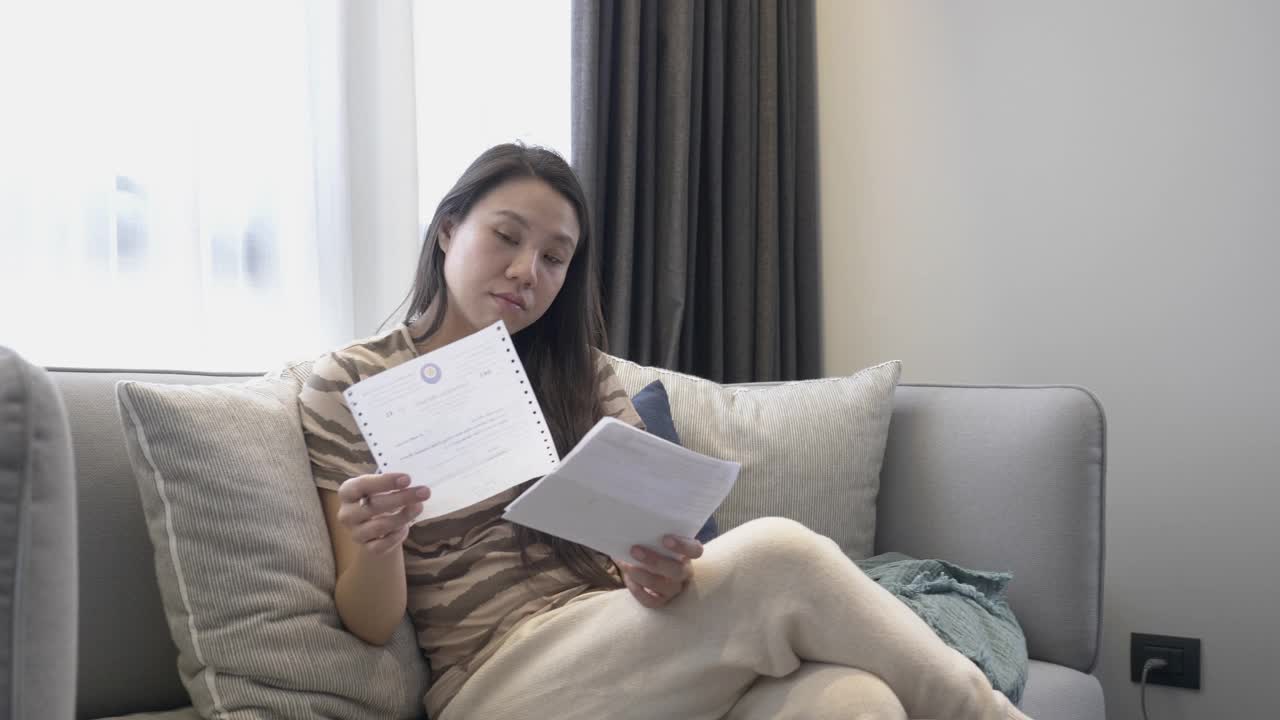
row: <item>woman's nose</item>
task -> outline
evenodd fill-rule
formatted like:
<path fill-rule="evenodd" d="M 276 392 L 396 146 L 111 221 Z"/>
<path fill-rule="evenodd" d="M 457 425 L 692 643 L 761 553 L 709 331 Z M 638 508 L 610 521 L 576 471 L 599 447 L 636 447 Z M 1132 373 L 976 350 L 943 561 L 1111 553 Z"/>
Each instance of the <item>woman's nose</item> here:
<path fill-rule="evenodd" d="M 518 254 L 509 267 L 508 276 L 530 287 L 536 286 L 538 280 L 537 263 L 537 253 L 526 252 Z"/>

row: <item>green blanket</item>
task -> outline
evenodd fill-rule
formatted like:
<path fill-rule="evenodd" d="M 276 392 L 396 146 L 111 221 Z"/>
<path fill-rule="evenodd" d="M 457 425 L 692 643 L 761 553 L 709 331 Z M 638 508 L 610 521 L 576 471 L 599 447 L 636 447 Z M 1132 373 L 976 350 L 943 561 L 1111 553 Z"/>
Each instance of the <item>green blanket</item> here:
<path fill-rule="evenodd" d="M 1027 679 L 1028 659 L 1025 636 L 1006 600 L 1006 588 L 1012 577 L 1011 573 L 970 570 L 942 560 L 930 559 L 915 559 L 900 553 L 885 553 L 856 563 L 865 573 L 904 602 L 932 628 L 943 641 L 969 658 L 982 670 L 994 686 L 1016 704 L 1020 699 Z"/>

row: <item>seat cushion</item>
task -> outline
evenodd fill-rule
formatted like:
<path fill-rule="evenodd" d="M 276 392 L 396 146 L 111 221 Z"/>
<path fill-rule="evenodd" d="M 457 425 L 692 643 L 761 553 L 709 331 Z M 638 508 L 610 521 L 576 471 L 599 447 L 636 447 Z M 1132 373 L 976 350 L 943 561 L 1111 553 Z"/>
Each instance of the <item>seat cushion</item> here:
<path fill-rule="evenodd" d="M 1027 686 L 1019 706 L 1028 715 L 1039 720 L 1106 720 L 1101 686 L 1097 678 L 1059 665 L 1031 660 Z M 167 712 L 137 714 L 102 720 L 199 720 L 199 715 L 191 707 Z"/>
<path fill-rule="evenodd" d="M 886 362 L 845 377 L 771 384 L 725 386 L 690 375 L 643 366 L 618 358 L 609 358 L 628 393 L 633 395 L 654 380 L 661 380 L 669 396 L 675 426 L 686 447 L 707 455 L 742 463 L 739 478 L 715 517 L 722 532 L 755 518 L 772 515 L 789 518 L 835 540 L 849 556 L 859 561 L 872 555 L 880 473 L 901 363 Z"/>
<path fill-rule="evenodd" d="M 1102 687 L 1097 677 L 1060 665 L 1033 660 L 1029 664 L 1028 679 L 1019 706 L 1024 713 L 1038 720 L 1105 720 L 1105 708 Z"/>

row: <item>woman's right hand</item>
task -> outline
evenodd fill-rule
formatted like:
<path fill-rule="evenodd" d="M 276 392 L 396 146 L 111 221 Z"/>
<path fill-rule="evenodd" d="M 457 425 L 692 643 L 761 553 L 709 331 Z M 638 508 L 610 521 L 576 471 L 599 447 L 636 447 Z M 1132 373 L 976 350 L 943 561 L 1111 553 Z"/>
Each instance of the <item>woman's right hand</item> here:
<path fill-rule="evenodd" d="M 401 473 L 363 475 L 346 480 L 339 486 L 338 495 L 341 502 L 337 517 L 340 524 L 345 527 L 353 541 L 363 550 L 372 555 L 382 555 L 401 546 L 414 520 L 421 511 L 425 500 L 430 497 L 430 489 L 424 486 L 409 487 L 410 477 Z"/>

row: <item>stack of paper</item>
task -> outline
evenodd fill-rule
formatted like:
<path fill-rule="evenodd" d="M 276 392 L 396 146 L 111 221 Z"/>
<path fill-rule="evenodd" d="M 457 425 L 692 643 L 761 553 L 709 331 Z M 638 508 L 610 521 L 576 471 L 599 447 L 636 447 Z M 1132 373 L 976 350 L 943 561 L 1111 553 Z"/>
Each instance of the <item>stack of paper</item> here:
<path fill-rule="evenodd" d="M 644 544 L 666 553 L 660 542 L 665 533 L 693 537 L 724 499 L 738 476 L 741 465 L 701 455 L 611 418 L 602 419 L 563 460 L 559 460 L 547 424 L 504 324 L 500 321 L 465 338 L 373 376 L 350 387 L 344 394 L 381 472 L 405 472 L 414 484 L 429 486 L 433 491 L 417 521 L 438 517 L 468 507 L 533 478 L 543 477 L 505 509 L 506 519 L 585 545 L 620 560 L 629 558 L 631 545 Z"/>
<path fill-rule="evenodd" d="M 740 464 L 708 457 L 669 442 L 612 418 L 603 418 L 561 462 L 559 466 L 506 507 L 505 519 L 588 546 L 619 560 L 631 561 L 630 548 L 638 543 L 670 555 L 661 544 L 666 533 L 692 538 L 729 493 L 740 471 Z"/>

